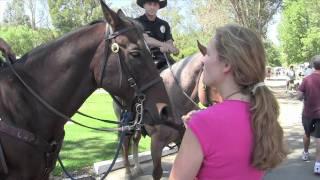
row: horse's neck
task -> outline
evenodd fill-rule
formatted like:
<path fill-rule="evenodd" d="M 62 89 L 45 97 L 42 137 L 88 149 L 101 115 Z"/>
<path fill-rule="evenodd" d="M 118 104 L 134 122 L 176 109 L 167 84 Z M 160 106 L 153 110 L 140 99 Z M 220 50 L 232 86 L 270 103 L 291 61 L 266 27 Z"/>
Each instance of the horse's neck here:
<path fill-rule="evenodd" d="M 175 76 L 179 82 L 185 93 L 195 100 L 196 100 L 196 95 L 198 95 L 194 92 L 197 91 L 197 87 L 200 75 L 202 71 L 202 63 L 199 58 L 200 58 L 200 54 L 196 54 L 180 61 L 177 65 L 173 67 L 173 71 Z"/>
<path fill-rule="evenodd" d="M 97 28 L 92 27 L 84 28 L 60 39 L 43 50 L 48 53 L 42 53 L 42 55 L 34 55 L 27 59 L 24 68 L 24 73 L 28 74 L 32 82 L 36 82 L 36 90 L 51 104 L 60 106 L 62 110 L 75 105 L 79 106 L 79 103 L 83 103 L 79 99 L 84 99 L 90 91 L 92 92 L 94 88 L 92 73 L 90 70 L 90 64 L 98 46 L 103 39 L 103 36 L 97 33 Z M 71 112 L 64 111 L 69 116 Z M 35 54 L 38 52 L 34 52 L 31 54 Z M 73 109 L 78 107 L 74 107 Z M 79 101 L 81 102 L 74 102 Z"/>
<path fill-rule="evenodd" d="M 202 64 L 199 59 L 200 55 L 196 54 L 189 57 L 179 61 L 179 62 L 172 66 L 172 71 L 176 79 L 179 83 L 183 91 L 189 96 L 198 104 L 197 90 L 199 80 L 202 69 Z M 168 68 L 166 71 L 161 74 L 164 80 L 168 94 L 173 105 L 173 108 L 178 117 L 189 111 L 196 108 L 194 104 L 182 93 L 180 88 L 175 81 L 172 76 L 172 74 Z"/>
<path fill-rule="evenodd" d="M 28 56 L 24 57 L 24 63 L 18 63 L 16 66 L 17 72 L 21 74 L 24 80 L 48 103 L 62 113 L 70 117 L 81 105 L 89 95 L 93 92 L 96 87 L 94 81 L 93 74 L 90 70 L 90 64 L 98 46 L 103 39 L 103 33 L 98 33 L 97 27 L 88 27 L 70 34 L 50 44 L 45 47 L 39 48 L 28 54 Z M 29 124 L 34 124 L 39 123 L 38 127 L 34 127 L 35 131 L 41 131 L 40 134 L 46 133 L 47 138 L 51 132 L 43 132 L 47 130 L 39 130 L 39 127 L 46 129 L 52 127 L 58 129 L 63 126 L 66 121 L 56 116 L 50 111 L 49 111 L 41 104 L 34 100 L 34 97 L 23 87 L 20 93 L 37 103 L 29 110 L 35 113 L 33 117 L 38 117 L 33 119 L 26 119 L 23 121 L 33 121 Z M 27 112 L 29 107 L 25 107 Z"/>

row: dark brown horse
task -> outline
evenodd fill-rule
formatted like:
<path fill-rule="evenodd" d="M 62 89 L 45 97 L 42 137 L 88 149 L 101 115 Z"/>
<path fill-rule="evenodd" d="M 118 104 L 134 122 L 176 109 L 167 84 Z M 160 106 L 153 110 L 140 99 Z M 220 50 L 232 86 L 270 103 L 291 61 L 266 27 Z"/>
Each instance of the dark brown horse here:
<path fill-rule="evenodd" d="M 172 66 L 172 71 L 168 68 L 160 73 L 163 80 L 172 105 L 172 110 L 177 124 L 182 124 L 181 116 L 186 114 L 192 110 L 199 109 L 198 105 L 199 99 L 204 104 L 209 99 L 217 102 L 221 101 L 221 97 L 213 90 L 210 91 L 208 98 L 203 95 L 204 91 L 202 83 L 202 71 L 203 65 L 201 59 L 204 56 L 199 53 L 181 60 Z M 147 133 L 151 138 L 151 153 L 154 167 L 153 174 L 154 179 L 158 180 L 162 176 L 161 157 L 163 148 L 173 140 L 171 139 L 176 139 L 175 143 L 179 143 L 178 139 L 182 136 L 177 137 L 173 137 L 178 135 L 170 133 L 171 129 L 164 126 L 163 131 L 151 131 L 154 127 L 146 122 L 145 127 Z M 125 161 L 126 174 L 127 178 L 133 178 L 143 173 L 139 163 L 138 156 L 138 147 L 141 136 L 141 131 L 136 131 L 127 136 L 123 144 L 123 158 Z M 133 171 L 131 171 L 128 157 L 130 144 L 132 144 L 132 149 L 134 165 Z M 177 127 L 177 130 L 181 131 L 181 128 Z M 202 46 L 199 43 L 200 50 Z M 187 94 L 185 95 L 182 91 L 183 91 Z"/>
<path fill-rule="evenodd" d="M 121 97 L 126 104 L 132 104 L 138 89 L 145 87 L 143 92 L 146 96 L 145 105 L 149 108 L 144 117 L 158 121 L 170 121 L 172 115 L 167 109 L 169 102 L 163 83 L 155 80 L 160 78 L 155 66 L 152 62 L 151 56 L 145 45 L 142 34 L 142 28 L 120 12 L 116 13 L 111 10 L 101 1 L 104 15 L 108 23 L 100 22 L 85 26 L 54 41 L 39 47 L 26 54 L 13 64 L 13 68 L 32 89 L 49 104 L 68 117 L 72 116 L 90 94 L 100 86 L 112 94 Z M 54 167 L 63 141 L 66 119 L 62 118 L 46 108 L 32 95 L 8 67 L 0 69 L 0 141 L 1 145 L 0 158 L 0 180 L 46 180 Z M 130 77 L 130 86 L 127 81 Z M 135 84 L 131 83 L 134 78 Z"/>

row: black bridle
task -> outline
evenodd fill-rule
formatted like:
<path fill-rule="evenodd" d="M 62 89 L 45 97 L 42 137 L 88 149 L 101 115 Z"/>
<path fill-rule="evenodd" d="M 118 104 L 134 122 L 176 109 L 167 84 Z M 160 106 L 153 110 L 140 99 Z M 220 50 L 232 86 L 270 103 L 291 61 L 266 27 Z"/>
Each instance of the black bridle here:
<path fill-rule="evenodd" d="M 134 99 L 137 98 L 145 96 L 144 92 L 156 84 L 162 81 L 161 77 L 156 78 L 145 84 L 140 87 L 137 84 L 135 79 L 136 79 L 125 61 L 122 61 L 120 57 L 119 52 L 121 49 L 117 43 L 115 39 L 115 38 L 123 33 L 124 33 L 131 30 L 135 30 L 136 32 L 136 28 L 133 26 L 126 28 L 120 30 L 112 33 L 112 29 L 107 23 L 106 27 L 106 31 L 105 42 L 110 46 L 106 47 L 105 53 L 106 51 L 106 59 L 103 63 L 100 78 L 99 86 L 102 87 L 103 80 L 106 67 L 109 58 L 108 58 L 111 54 L 112 53 L 116 54 L 118 58 L 117 58 L 120 63 L 121 68 L 128 77 L 127 81 L 129 85 L 129 86 L 133 88 L 135 92 Z M 111 94 L 110 94 L 113 99 L 116 103 L 122 109 L 127 109 L 128 107 L 125 107 L 116 97 Z M 114 50 L 113 47 L 117 48 L 119 49 Z M 111 48 L 112 52 L 110 53 L 109 54 Z M 107 32 L 107 28 L 109 28 L 108 30 Z M 130 105 L 129 108 L 132 107 Z"/>

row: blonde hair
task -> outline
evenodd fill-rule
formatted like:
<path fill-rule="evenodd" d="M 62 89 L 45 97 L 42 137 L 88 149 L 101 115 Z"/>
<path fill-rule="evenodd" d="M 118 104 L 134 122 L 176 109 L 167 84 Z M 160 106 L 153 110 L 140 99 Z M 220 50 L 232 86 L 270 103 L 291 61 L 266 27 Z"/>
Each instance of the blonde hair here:
<path fill-rule="evenodd" d="M 253 166 L 261 170 L 265 170 L 273 168 L 282 162 L 286 157 L 287 151 L 283 143 L 283 131 L 278 121 L 279 113 L 279 105 L 273 93 L 265 86 L 258 87 L 254 93 L 251 93 L 254 85 L 265 80 L 266 72 L 266 60 L 264 48 L 261 39 L 252 31 L 246 28 L 236 25 L 227 25 L 217 29 L 215 39 L 215 46 L 218 52 L 219 60 L 224 61 L 231 65 L 232 70 L 235 81 L 241 89 L 242 93 L 251 95 L 251 122 L 254 138 L 252 157 L 251 162 Z"/>

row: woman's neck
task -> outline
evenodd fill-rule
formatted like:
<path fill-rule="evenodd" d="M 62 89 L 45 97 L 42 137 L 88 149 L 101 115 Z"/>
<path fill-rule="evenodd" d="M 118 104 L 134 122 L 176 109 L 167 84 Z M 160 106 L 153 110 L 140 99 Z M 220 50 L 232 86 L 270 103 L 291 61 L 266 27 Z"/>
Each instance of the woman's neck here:
<path fill-rule="evenodd" d="M 222 84 L 218 87 L 216 88 L 220 91 L 219 92 L 223 98 L 223 100 L 237 100 L 249 102 L 250 100 L 250 96 L 242 93 L 241 90 L 241 89 L 235 82 L 229 81 L 226 82 Z"/>

